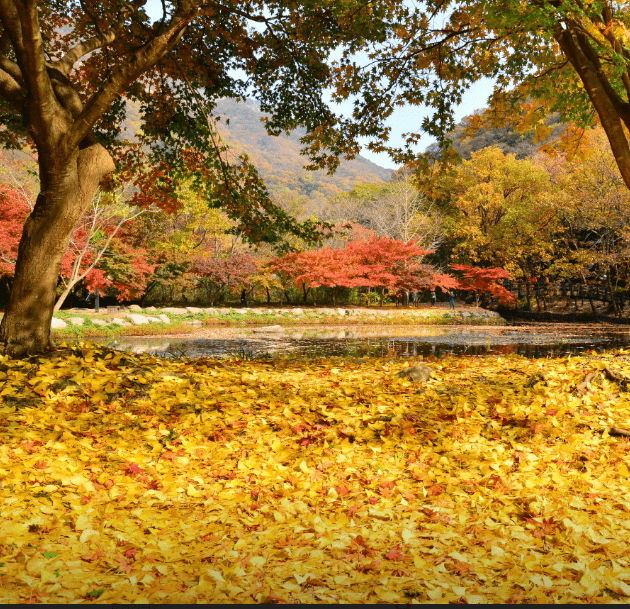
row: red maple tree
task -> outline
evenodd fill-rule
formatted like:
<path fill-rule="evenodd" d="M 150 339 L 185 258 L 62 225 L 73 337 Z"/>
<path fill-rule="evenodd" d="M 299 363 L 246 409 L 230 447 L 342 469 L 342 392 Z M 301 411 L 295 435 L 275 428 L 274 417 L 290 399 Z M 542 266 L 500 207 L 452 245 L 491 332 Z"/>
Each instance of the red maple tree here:
<path fill-rule="evenodd" d="M 24 223 L 31 211 L 30 202 L 18 191 L 3 183 L 0 187 L 0 275 L 13 275 L 20 240 Z"/>
<path fill-rule="evenodd" d="M 457 287 L 462 290 L 470 290 L 475 292 L 478 300 L 480 294 L 488 294 L 498 298 L 501 303 L 508 304 L 514 302 L 515 298 L 499 281 L 511 278 L 511 274 L 507 271 L 501 268 L 482 268 L 460 264 L 452 264 L 450 268 L 462 274 Z"/>

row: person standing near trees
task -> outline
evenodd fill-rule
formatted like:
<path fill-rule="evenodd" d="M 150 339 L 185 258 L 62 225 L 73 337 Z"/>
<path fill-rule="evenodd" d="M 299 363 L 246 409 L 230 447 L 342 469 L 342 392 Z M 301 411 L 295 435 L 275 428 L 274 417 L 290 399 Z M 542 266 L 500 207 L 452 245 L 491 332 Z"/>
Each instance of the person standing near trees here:
<path fill-rule="evenodd" d="M 431 288 L 430 295 L 431 301 L 431 305 L 434 306 L 436 305 L 436 292 L 435 288 Z"/>
<path fill-rule="evenodd" d="M 449 305 L 451 310 L 455 309 L 455 293 L 453 289 L 451 289 L 448 294 Z"/>

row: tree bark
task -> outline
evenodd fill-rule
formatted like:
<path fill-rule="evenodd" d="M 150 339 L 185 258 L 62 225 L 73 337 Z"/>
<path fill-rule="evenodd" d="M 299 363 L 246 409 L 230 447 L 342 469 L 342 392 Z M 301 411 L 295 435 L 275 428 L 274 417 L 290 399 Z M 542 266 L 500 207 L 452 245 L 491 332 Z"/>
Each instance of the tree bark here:
<path fill-rule="evenodd" d="M 13 286 L 5 314 L 0 325 L 0 352 L 18 358 L 41 352 L 53 346 L 51 341 L 50 328 L 56 296 L 56 289 L 61 262 L 74 228 L 87 209 L 102 178 L 114 170 L 114 163 L 108 152 L 98 143 L 73 153 L 63 166 L 40 156 L 40 172 L 41 190 L 32 213 L 26 221 L 19 247 Z"/>

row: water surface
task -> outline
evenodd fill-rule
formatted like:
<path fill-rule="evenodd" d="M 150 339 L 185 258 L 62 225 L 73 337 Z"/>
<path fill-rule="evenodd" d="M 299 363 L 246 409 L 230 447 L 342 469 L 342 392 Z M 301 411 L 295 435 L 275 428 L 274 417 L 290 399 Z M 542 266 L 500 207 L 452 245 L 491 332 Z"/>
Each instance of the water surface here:
<path fill-rule="evenodd" d="M 378 328 L 371 326 L 357 326 L 324 328 L 320 326 L 286 328 L 282 331 L 263 332 L 245 328 L 228 338 L 222 338 L 220 332 L 208 331 L 209 337 L 129 337 L 110 342 L 109 346 L 140 353 L 150 353 L 166 357 L 233 357 L 248 358 L 283 355 L 305 357 L 344 356 L 348 357 L 379 356 L 408 357 L 432 355 L 438 357 L 449 354 L 477 356 L 514 353 L 533 358 L 577 355 L 589 350 L 602 350 L 630 347 L 630 330 L 623 327 L 600 324 L 542 324 L 535 326 L 480 327 L 462 326 L 386 326 Z"/>

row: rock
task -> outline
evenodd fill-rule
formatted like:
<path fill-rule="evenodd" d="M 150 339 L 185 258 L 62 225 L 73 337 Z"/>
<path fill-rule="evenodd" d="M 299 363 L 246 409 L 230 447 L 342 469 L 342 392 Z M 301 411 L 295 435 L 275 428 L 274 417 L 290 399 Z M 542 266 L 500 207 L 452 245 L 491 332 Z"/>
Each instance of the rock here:
<path fill-rule="evenodd" d="M 53 317 L 51 321 L 51 328 L 56 329 L 60 329 L 65 328 L 67 327 L 67 323 L 59 318 L 55 318 Z"/>
<path fill-rule="evenodd" d="M 151 316 L 147 316 L 146 319 L 153 323 L 160 323 L 162 320 L 158 317 Z"/>
<path fill-rule="evenodd" d="M 341 315 L 346 315 L 346 310 L 342 308 L 338 308 L 337 311 L 338 314 Z"/>
<path fill-rule="evenodd" d="M 219 308 L 218 310 L 220 315 L 227 315 L 231 313 L 232 312 L 231 309 L 227 308 Z"/>
<path fill-rule="evenodd" d="M 127 318 L 131 320 L 134 325 L 141 325 L 149 323 L 149 321 L 146 316 L 137 314 L 129 314 L 128 313 Z"/>
<path fill-rule="evenodd" d="M 123 319 L 119 317 L 113 317 L 115 318 L 111 319 L 111 324 L 123 326 L 126 326 L 131 325 L 128 322 Z"/>
<path fill-rule="evenodd" d="M 201 308 L 195 307 L 186 307 L 186 310 L 190 313 L 195 314 L 199 314 L 204 312 L 205 311 Z"/>
<path fill-rule="evenodd" d="M 188 313 L 188 311 L 184 308 L 172 307 L 168 307 L 162 309 L 163 312 L 177 315 L 184 315 Z"/>
<path fill-rule="evenodd" d="M 145 311 L 153 312 L 157 311 L 156 307 L 152 306 L 145 308 Z"/>
<path fill-rule="evenodd" d="M 207 315 L 218 315 L 218 311 L 214 308 L 205 308 L 204 311 Z"/>
<path fill-rule="evenodd" d="M 301 315 L 304 313 L 303 309 L 299 308 L 294 308 L 296 309 L 291 309 L 291 313 L 292 313 L 295 315 Z"/>
<path fill-rule="evenodd" d="M 470 317 L 471 315 L 471 313 L 466 311 L 462 311 L 461 313 L 460 311 L 460 315 L 464 317 Z"/>
<path fill-rule="evenodd" d="M 137 311 L 141 311 L 142 309 L 143 308 L 138 305 L 137 305 L 134 304 L 129 306 L 129 310 Z"/>
<path fill-rule="evenodd" d="M 431 378 L 431 369 L 423 365 L 413 366 L 406 368 L 399 372 L 396 376 L 400 378 L 408 378 L 414 382 L 425 382 Z"/>
<path fill-rule="evenodd" d="M 280 333 L 285 331 L 283 327 L 279 325 L 275 325 L 271 326 L 267 326 L 258 328 L 253 328 L 252 331 L 255 332 L 260 333 L 265 332 Z"/>
<path fill-rule="evenodd" d="M 157 316 L 161 322 L 168 324 L 170 323 L 170 320 L 166 314 L 161 314 Z"/>
<path fill-rule="evenodd" d="M 103 319 L 96 318 L 91 320 L 93 324 L 94 324 L 98 326 L 104 327 L 109 325 L 108 321 L 107 321 Z"/>
<path fill-rule="evenodd" d="M 83 325 L 84 321 L 85 321 L 84 318 L 80 317 L 70 317 L 72 318 L 68 318 L 68 320 L 72 325 L 79 326 Z"/>

